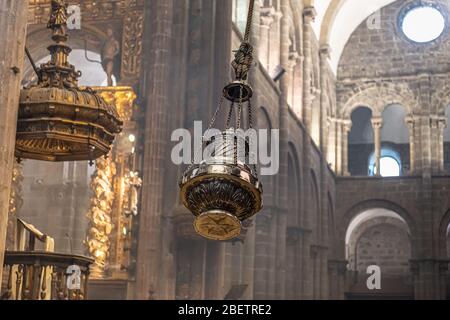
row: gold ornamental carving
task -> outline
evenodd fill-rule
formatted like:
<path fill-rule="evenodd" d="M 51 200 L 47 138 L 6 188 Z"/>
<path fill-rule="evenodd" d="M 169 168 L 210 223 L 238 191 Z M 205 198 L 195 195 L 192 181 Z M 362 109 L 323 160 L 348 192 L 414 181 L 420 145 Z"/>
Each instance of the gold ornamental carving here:
<path fill-rule="evenodd" d="M 91 88 L 78 88 L 78 78 L 82 75 L 69 61 L 69 56 L 72 50 L 68 45 L 67 4 L 65 0 L 52 0 L 49 20 L 46 27 L 52 31 L 52 43 L 48 48 L 51 58 L 47 63 L 41 64 L 39 68 L 32 63 L 39 82 L 30 85 L 21 90 L 17 126 L 15 156 L 20 159 L 32 159 L 52 162 L 94 160 L 109 153 L 116 135 L 122 131 L 122 122 L 113 106 L 108 104 Z"/>
<path fill-rule="evenodd" d="M 131 244 L 131 222 L 133 217 L 137 215 L 138 209 L 139 190 L 142 182 L 138 172 L 134 169 L 136 131 L 137 126 L 133 119 L 134 101 L 138 98 L 131 87 L 94 87 L 108 104 L 114 105 L 121 119 L 124 123 L 124 129 L 116 141 L 108 158 L 96 160 L 96 170 L 92 178 L 91 188 L 94 194 L 92 198 L 88 216 L 90 223 L 86 242 L 85 242 L 90 254 L 95 260 L 92 277 L 99 279 L 103 278 L 126 279 L 126 270 L 130 260 L 128 252 Z"/>
<path fill-rule="evenodd" d="M 141 72 L 141 63 L 143 47 L 143 41 L 142 43 L 144 28 L 144 16 L 142 11 L 135 11 L 128 13 L 124 18 L 122 47 L 123 45 L 122 53 L 122 79 L 137 79 Z"/>
<path fill-rule="evenodd" d="M 120 73 L 121 83 L 132 85 L 137 83 L 141 74 L 143 47 L 144 22 L 145 18 L 144 11 L 144 0 L 119 0 L 115 1 L 105 0 L 79 0 L 70 2 L 71 5 L 78 5 L 80 8 L 82 25 L 87 24 L 94 29 L 104 30 L 106 22 L 109 27 L 122 31 L 122 37 L 120 45 L 121 49 L 121 67 Z M 51 0 L 29 0 L 28 21 L 30 25 L 45 24 L 47 18 L 50 13 L 50 4 Z M 86 33 L 85 28 L 81 31 Z"/>
<path fill-rule="evenodd" d="M 96 168 L 91 184 L 91 188 L 94 192 L 94 196 L 91 200 L 91 206 L 87 215 L 89 222 L 88 238 L 85 242 L 88 248 L 89 253 L 94 259 L 94 263 L 91 269 L 92 278 L 101 278 L 105 276 L 105 271 L 109 254 L 110 242 L 109 238 L 114 227 L 110 214 L 112 209 L 114 198 L 113 183 L 113 179 L 116 173 L 115 163 L 108 158 L 101 158 L 96 161 Z"/>

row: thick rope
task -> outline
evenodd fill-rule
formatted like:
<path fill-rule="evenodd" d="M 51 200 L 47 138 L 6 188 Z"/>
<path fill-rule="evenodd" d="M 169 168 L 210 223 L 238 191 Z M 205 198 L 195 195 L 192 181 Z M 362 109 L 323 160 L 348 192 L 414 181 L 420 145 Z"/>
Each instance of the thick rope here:
<path fill-rule="evenodd" d="M 250 36 L 252 28 L 255 0 L 250 0 L 249 4 L 248 13 L 247 23 L 243 42 L 240 47 L 235 53 L 235 58 L 232 63 L 232 67 L 234 68 L 237 81 L 246 81 L 250 69 L 253 62 L 253 48 L 249 41 Z"/>
<path fill-rule="evenodd" d="M 247 43 L 249 42 L 249 39 L 252 27 L 253 19 L 254 8 L 255 0 L 250 0 L 249 5 L 248 13 L 247 22 L 244 39 L 244 42 Z"/>

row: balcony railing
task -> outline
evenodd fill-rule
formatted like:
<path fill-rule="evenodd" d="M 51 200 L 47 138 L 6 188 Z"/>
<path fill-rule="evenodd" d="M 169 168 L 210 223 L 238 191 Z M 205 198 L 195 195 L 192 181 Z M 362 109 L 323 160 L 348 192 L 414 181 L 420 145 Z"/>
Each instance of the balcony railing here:
<path fill-rule="evenodd" d="M 8 274 L 5 289 L 1 296 L 1 300 L 85 300 L 87 296 L 87 288 L 89 276 L 89 266 L 93 263 L 92 259 L 81 256 L 60 254 L 44 252 L 6 252 L 4 272 Z"/>
<path fill-rule="evenodd" d="M 16 234 L 17 238 L 15 245 L 16 251 L 6 251 L 3 271 L 4 279 L 0 282 L 2 291 L 0 295 L 0 300 L 85 300 L 87 296 L 87 291 L 90 267 L 94 260 L 88 257 L 54 253 L 54 239 L 41 232 L 32 225 L 17 218 Z M 43 251 L 35 251 L 36 240 L 40 241 L 44 247 Z"/>

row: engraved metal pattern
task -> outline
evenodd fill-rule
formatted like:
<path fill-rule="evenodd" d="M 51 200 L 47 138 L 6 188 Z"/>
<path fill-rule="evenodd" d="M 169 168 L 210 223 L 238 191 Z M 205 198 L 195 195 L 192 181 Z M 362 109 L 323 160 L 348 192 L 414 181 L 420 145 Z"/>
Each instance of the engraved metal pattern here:
<path fill-rule="evenodd" d="M 241 222 L 235 216 L 223 211 L 217 210 L 213 210 L 202 214 L 196 218 L 194 223 L 194 227 L 197 233 L 201 234 L 205 237 L 212 240 L 220 240 L 224 241 L 233 239 L 237 237 L 241 234 Z"/>

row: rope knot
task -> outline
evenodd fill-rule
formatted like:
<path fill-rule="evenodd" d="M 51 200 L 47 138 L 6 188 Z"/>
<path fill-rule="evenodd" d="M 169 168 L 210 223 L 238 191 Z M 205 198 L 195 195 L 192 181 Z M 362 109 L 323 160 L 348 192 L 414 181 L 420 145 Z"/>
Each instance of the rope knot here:
<path fill-rule="evenodd" d="M 235 50 L 235 58 L 232 64 L 233 69 L 234 68 L 237 81 L 238 80 L 247 80 L 248 74 L 249 71 L 253 62 L 253 47 L 248 43 L 244 41 L 236 52 Z"/>

